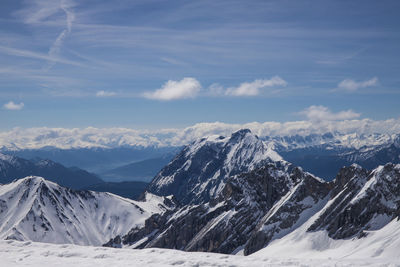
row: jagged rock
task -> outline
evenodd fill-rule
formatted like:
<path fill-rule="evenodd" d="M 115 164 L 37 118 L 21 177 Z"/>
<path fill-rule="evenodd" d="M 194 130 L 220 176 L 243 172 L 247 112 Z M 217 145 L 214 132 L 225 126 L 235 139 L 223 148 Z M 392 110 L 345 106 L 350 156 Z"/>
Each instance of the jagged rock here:
<path fill-rule="evenodd" d="M 335 239 L 342 239 L 356 236 L 361 237 L 367 235 L 366 230 L 378 229 L 398 216 L 400 207 L 400 165 L 387 164 L 369 172 L 365 171 L 361 167 L 353 165 L 341 170 L 335 183 L 331 203 L 325 209 L 314 223 L 309 227 L 308 231 L 324 230 L 328 231 L 329 236 Z"/>
<path fill-rule="evenodd" d="M 296 186 L 283 197 L 267 212 L 259 222 L 255 230 L 250 238 L 247 242 L 244 248 L 244 254 L 247 255 L 257 251 L 268 245 L 273 240 L 281 237 L 296 229 L 300 225 L 310 218 L 314 214 L 315 210 L 314 209 L 326 203 L 332 184 L 326 182 L 313 176 L 308 173 L 304 173 L 300 168 L 295 168 L 292 173 L 293 179 L 299 181 Z"/>
<path fill-rule="evenodd" d="M 247 242 L 258 223 L 269 210 L 285 195 L 307 176 L 302 170 L 284 162 L 270 162 L 265 165 L 250 172 L 228 178 L 224 187 L 218 196 L 208 203 L 197 205 L 186 205 L 172 212 L 153 216 L 146 221 L 144 229 L 132 229 L 126 236 L 122 237 L 122 244 L 139 248 L 156 247 L 170 248 L 191 251 L 204 251 L 226 253 L 232 253 L 242 248 Z M 325 194 L 315 189 L 315 195 Z M 307 190 L 314 190 L 312 187 Z"/>

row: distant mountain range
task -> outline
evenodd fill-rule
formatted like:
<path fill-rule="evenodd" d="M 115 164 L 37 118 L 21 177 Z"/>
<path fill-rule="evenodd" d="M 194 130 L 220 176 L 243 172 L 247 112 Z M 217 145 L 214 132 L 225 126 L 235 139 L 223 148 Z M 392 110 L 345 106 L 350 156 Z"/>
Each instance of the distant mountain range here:
<path fill-rule="evenodd" d="M 111 181 L 139 181 L 150 182 L 154 177 L 164 166 L 168 164 L 175 155 L 171 153 L 167 153 L 161 157 L 148 159 L 132 163 L 125 165 L 103 172 L 99 174 L 104 180 Z"/>
<path fill-rule="evenodd" d="M 75 167 L 70 167 L 68 168 L 58 163 L 48 160 L 37 159 L 33 160 L 28 160 L 13 156 L 0 154 L 0 184 L 9 183 L 15 179 L 19 179 L 28 176 L 41 176 L 48 180 L 69 188 L 78 189 L 91 190 L 101 192 L 108 192 L 125 197 L 133 199 L 137 199 L 144 191 L 148 184 L 147 182 L 134 181 L 116 182 L 105 182 L 96 175 Z"/>
<path fill-rule="evenodd" d="M 175 154 L 178 148 L 174 147 L 137 147 L 134 146 L 130 147 L 100 148 L 99 147 L 87 148 L 80 148 L 62 149 L 54 147 L 47 147 L 35 149 L 15 149 L 9 150 L 4 148 L 0 151 L 4 154 L 15 156 L 31 160 L 36 158 L 47 159 L 57 162 L 65 166 L 70 167 L 74 166 L 96 173 L 102 173 L 110 170 L 119 167 L 135 162 L 156 158 L 161 158 L 169 154 Z"/>
<path fill-rule="evenodd" d="M 331 133 L 322 135 L 297 136 L 283 137 L 267 138 L 267 142 L 286 160 L 329 181 L 333 179 L 341 167 L 350 165 L 356 163 L 367 169 L 372 169 L 390 162 L 395 163 L 400 163 L 400 135 L 384 135 L 380 134 L 370 135 L 358 135 L 354 134 L 350 135 L 334 134 Z"/>
<path fill-rule="evenodd" d="M 67 168 L 60 164 L 50 160 L 44 160 L 40 159 L 32 160 L 28 160 L 18 157 L 0 154 L 0 183 L 8 183 L 16 179 L 34 175 L 44 177 L 49 180 L 64 186 L 75 189 L 80 189 L 95 184 L 104 182 L 97 176 L 84 170 L 77 168 Z"/>
<path fill-rule="evenodd" d="M 322 134 L 316 134 L 281 136 L 264 136 L 259 138 L 286 160 L 328 181 L 332 180 L 341 167 L 356 163 L 365 168 L 372 169 L 389 162 L 400 163 L 400 134 L 344 134 L 337 132 L 329 132 Z M 131 181 L 150 181 L 167 162 L 182 148 L 169 146 L 124 146 L 96 147 L 59 149 L 54 147 L 45 147 L 34 149 L 21 149 L 17 147 L 8 148 L 2 147 L 3 153 L 28 159 L 41 158 L 49 159 L 69 167 L 74 166 L 96 173 L 103 179 L 110 182 Z"/>

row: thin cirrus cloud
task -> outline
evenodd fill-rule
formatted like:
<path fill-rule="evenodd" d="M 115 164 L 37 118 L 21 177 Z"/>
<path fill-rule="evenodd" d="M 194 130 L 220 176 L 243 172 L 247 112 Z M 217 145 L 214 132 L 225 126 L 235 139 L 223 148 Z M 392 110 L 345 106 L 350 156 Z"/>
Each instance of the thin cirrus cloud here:
<path fill-rule="evenodd" d="M 357 89 L 363 88 L 370 87 L 378 85 L 378 78 L 376 77 L 374 77 L 368 80 L 358 82 L 354 80 L 350 79 L 346 79 L 342 81 L 338 84 L 338 89 L 344 90 L 349 92 L 353 92 L 359 90 Z"/>
<path fill-rule="evenodd" d="M 64 27 L 49 48 L 48 53 L 48 66 L 44 69 L 49 70 L 59 61 L 59 55 L 64 42 L 66 38 L 71 32 L 73 23 L 75 19 L 75 14 L 72 9 L 75 5 L 72 1 L 68 0 L 53 1 L 49 0 L 34 0 L 27 2 L 26 6 L 17 12 L 14 12 L 16 16 L 22 19 L 25 24 L 32 25 L 41 26 L 47 23 L 54 27 L 58 27 L 64 24 Z"/>
<path fill-rule="evenodd" d="M 202 87 L 199 81 L 194 78 L 188 77 L 179 81 L 175 81 L 171 80 L 167 81 L 162 87 L 154 91 L 144 92 L 143 97 L 150 99 L 165 101 L 182 99 L 193 98 L 197 96 L 200 91 Z"/>
<path fill-rule="evenodd" d="M 316 122 L 323 121 L 332 121 L 349 120 L 359 118 L 361 114 L 355 112 L 351 110 L 340 111 L 340 112 L 335 113 L 330 110 L 327 107 L 319 105 L 320 106 L 314 105 L 311 106 L 299 112 L 299 115 L 306 116 L 307 120 Z"/>
<path fill-rule="evenodd" d="M 270 79 L 258 79 L 252 82 L 245 82 L 234 88 L 229 88 L 225 91 L 225 95 L 238 96 L 256 96 L 260 94 L 261 93 L 261 89 L 268 87 L 281 86 L 286 86 L 287 82 L 278 76 L 275 76 Z"/>
<path fill-rule="evenodd" d="M 3 108 L 7 110 L 19 110 L 23 109 L 24 105 L 24 103 L 20 102 L 22 103 L 16 103 L 12 101 L 9 101 L 9 102 L 3 105 Z"/>
<path fill-rule="evenodd" d="M 101 90 L 97 92 L 96 95 L 98 97 L 111 97 L 116 95 L 116 93 L 111 91 L 107 91 Z"/>

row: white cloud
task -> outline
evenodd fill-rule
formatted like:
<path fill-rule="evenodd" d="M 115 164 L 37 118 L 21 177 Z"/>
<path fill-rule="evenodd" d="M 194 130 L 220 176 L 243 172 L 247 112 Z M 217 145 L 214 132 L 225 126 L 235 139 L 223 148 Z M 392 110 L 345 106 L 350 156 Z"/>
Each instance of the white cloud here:
<path fill-rule="evenodd" d="M 98 91 L 96 94 L 97 97 L 108 97 L 115 96 L 116 94 L 116 93 L 111 91 L 107 91 L 101 90 L 102 91 Z"/>
<path fill-rule="evenodd" d="M 189 98 L 193 98 L 198 95 L 202 87 L 199 81 L 194 78 L 187 77 L 179 81 L 170 80 L 164 84 L 161 88 L 156 90 L 152 92 L 147 92 L 143 93 L 143 96 L 150 99 L 163 100 L 165 101 L 172 100 Z"/>
<path fill-rule="evenodd" d="M 277 76 L 275 76 L 270 79 L 262 79 L 256 80 L 252 82 L 245 82 L 234 88 L 228 88 L 225 93 L 226 95 L 239 96 L 255 96 L 260 94 L 260 89 L 267 87 L 282 86 L 286 86 L 287 82 L 281 78 Z"/>
<path fill-rule="evenodd" d="M 338 89 L 342 89 L 351 92 L 357 91 L 358 89 L 363 88 L 370 87 L 378 85 L 378 78 L 376 77 L 374 77 L 368 80 L 358 82 L 351 79 L 346 79 L 342 81 L 338 84 Z"/>
<path fill-rule="evenodd" d="M 258 79 L 251 82 L 246 82 L 242 83 L 237 87 L 231 87 L 226 89 L 221 85 L 217 83 L 211 84 L 208 88 L 208 92 L 207 92 L 209 96 L 256 96 L 262 94 L 261 89 L 268 87 L 282 86 L 286 86 L 288 82 L 277 76 L 275 76 L 270 79 Z M 275 94 L 281 91 L 281 89 L 277 90 L 276 89 L 272 91 L 268 91 L 269 94 Z"/>
<path fill-rule="evenodd" d="M 18 104 L 13 102 L 14 101 L 10 101 L 2 106 L 4 107 L 2 108 L 9 110 L 20 110 L 24 107 L 24 103 L 22 103 L 22 102 Z"/>
<path fill-rule="evenodd" d="M 260 89 L 266 88 L 267 87 L 282 86 L 286 86 L 287 82 L 281 78 L 277 76 L 275 76 L 270 79 L 258 79 L 252 82 L 245 82 L 239 85 L 238 87 L 234 88 L 228 88 L 225 93 L 226 95 L 239 96 L 256 96 L 260 94 Z"/>
<path fill-rule="evenodd" d="M 341 111 L 336 113 L 331 112 L 327 107 L 323 106 L 317 106 L 313 105 L 309 107 L 298 113 L 301 115 L 303 115 L 310 121 L 328 121 L 349 120 L 354 119 L 360 117 L 361 114 L 350 110 Z"/>

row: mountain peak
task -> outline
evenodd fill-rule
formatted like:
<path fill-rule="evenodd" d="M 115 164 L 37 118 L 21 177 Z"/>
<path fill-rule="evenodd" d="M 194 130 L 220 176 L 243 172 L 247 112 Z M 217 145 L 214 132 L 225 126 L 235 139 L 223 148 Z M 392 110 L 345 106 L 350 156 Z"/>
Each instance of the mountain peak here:
<path fill-rule="evenodd" d="M 190 203 L 194 204 L 203 203 L 216 196 L 220 193 L 224 186 L 228 177 L 249 171 L 268 161 L 282 161 L 282 158 L 265 143 L 247 129 L 243 129 L 234 133 L 230 137 L 222 138 L 218 136 L 211 136 L 200 139 L 187 146 L 165 167 L 158 174 L 149 185 L 148 190 L 153 193 L 163 195 L 174 195 L 179 202 L 186 204 Z"/>
<path fill-rule="evenodd" d="M 40 183 L 46 181 L 43 177 L 37 176 L 28 176 L 19 180 L 21 180 L 21 182 L 29 182 Z"/>
<path fill-rule="evenodd" d="M 174 208 L 170 199 L 159 197 L 149 197 L 143 201 L 135 201 L 108 193 L 72 190 L 61 186 L 37 176 L 29 176 L 0 186 L 0 239 L 28 240 L 53 243 L 71 243 L 83 245 L 101 245 L 114 236 L 125 234 L 133 227 L 140 227 L 144 225 L 144 221 L 155 213 L 162 213 Z"/>
<path fill-rule="evenodd" d="M 233 133 L 232 132 L 231 139 L 237 139 L 242 138 L 248 134 L 252 134 L 251 130 L 249 129 L 242 129 L 237 131 Z"/>

